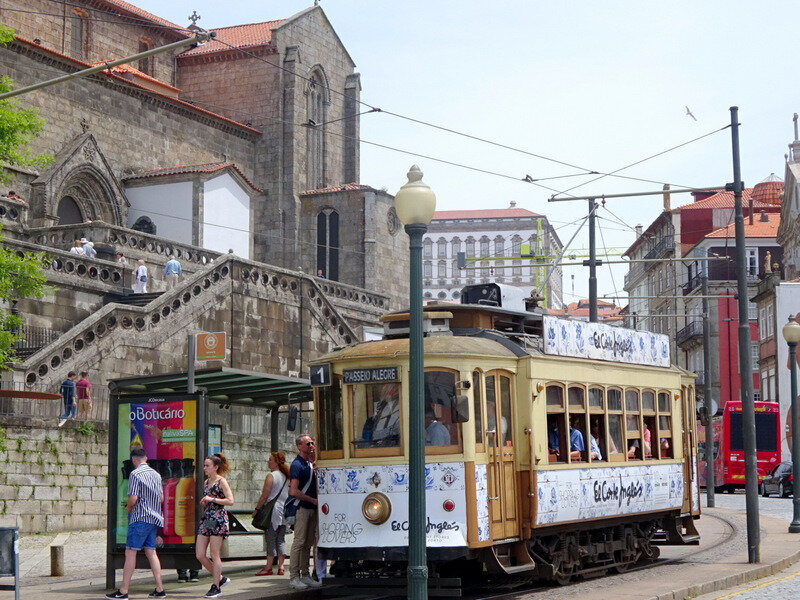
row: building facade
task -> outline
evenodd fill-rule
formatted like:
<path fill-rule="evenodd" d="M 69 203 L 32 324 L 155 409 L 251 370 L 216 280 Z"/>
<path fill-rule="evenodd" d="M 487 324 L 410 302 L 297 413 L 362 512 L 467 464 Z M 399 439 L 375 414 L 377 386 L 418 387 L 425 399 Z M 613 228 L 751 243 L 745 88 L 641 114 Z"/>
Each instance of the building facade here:
<path fill-rule="evenodd" d="M 46 122 L 43 133 L 29 145 L 32 152 L 53 154 L 55 161 L 43 170 L 15 169 L 12 188 L 30 203 L 25 225 L 41 228 L 100 220 L 118 227 L 131 227 L 215 251 L 233 250 L 246 258 L 293 270 L 341 276 L 342 283 L 360 286 L 371 276 L 350 266 L 369 263 L 362 258 L 370 250 L 392 258 L 380 266 L 387 292 L 404 305 L 407 291 L 400 283 L 407 270 L 407 236 L 370 231 L 354 234 L 366 245 L 338 247 L 337 224 L 363 229 L 363 210 L 374 212 L 376 221 L 391 223 L 392 197 L 359 185 L 359 120 L 360 78 L 353 60 L 319 5 L 287 18 L 214 30 L 217 39 L 20 95 L 19 104 L 37 109 Z M 49 1 L 12 1 L 0 7 L 0 21 L 16 30 L 18 38 L 0 50 L 0 68 L 21 87 L 193 36 L 193 26 L 182 27 L 119 0 L 78 1 L 60 7 L 56 16 Z M 355 213 L 339 212 L 341 190 L 353 191 L 349 206 L 358 206 Z M 318 251 L 319 227 L 324 228 L 324 254 Z"/>
<path fill-rule="evenodd" d="M 508 209 L 436 211 L 423 240 L 423 275 L 424 295 L 426 300 L 459 302 L 462 287 L 470 284 L 496 282 L 523 288 L 527 293 L 538 292 L 544 299 L 542 306 L 558 309 L 563 306 L 563 275 L 561 266 L 548 273 L 547 266 L 564 247 L 546 216 L 517 207 L 513 201 Z M 466 268 L 458 269 L 458 252 L 465 252 Z M 522 257 L 524 245 L 529 245 L 531 257 Z"/>

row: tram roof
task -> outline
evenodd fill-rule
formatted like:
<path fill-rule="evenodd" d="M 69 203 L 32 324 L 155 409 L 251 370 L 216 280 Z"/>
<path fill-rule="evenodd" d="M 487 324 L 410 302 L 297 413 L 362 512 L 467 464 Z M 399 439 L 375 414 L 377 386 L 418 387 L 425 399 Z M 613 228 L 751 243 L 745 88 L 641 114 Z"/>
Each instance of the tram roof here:
<path fill-rule="evenodd" d="M 197 369 L 195 375 L 195 387 L 204 389 L 209 401 L 217 403 L 272 408 L 310 400 L 312 389 L 308 379 L 249 371 L 224 367 Z M 184 371 L 142 376 L 138 376 L 116 379 L 109 382 L 109 387 L 112 392 L 121 394 L 178 393 L 186 393 L 188 374 Z"/>
<path fill-rule="evenodd" d="M 471 355 L 492 356 L 504 358 L 516 358 L 515 353 L 494 340 L 488 338 L 456 335 L 432 335 L 424 338 L 424 351 L 426 355 L 438 354 L 447 355 Z M 390 359 L 397 356 L 408 355 L 409 338 L 395 338 L 365 342 L 339 349 L 314 360 L 311 364 L 326 362 L 333 360 L 341 360 L 365 358 L 383 358 Z"/>

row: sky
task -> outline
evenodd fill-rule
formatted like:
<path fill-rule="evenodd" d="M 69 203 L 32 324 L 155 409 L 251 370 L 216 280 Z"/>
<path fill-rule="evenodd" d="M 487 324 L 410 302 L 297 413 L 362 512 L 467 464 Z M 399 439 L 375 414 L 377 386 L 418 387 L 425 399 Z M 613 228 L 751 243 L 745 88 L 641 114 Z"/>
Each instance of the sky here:
<path fill-rule="evenodd" d="M 395 194 L 411 164 L 419 164 L 436 196 L 439 210 L 517 207 L 547 215 L 566 244 L 589 208 L 586 201 L 548 203 L 552 191 L 521 181 L 527 174 L 536 179 L 596 171 L 604 174 L 730 125 L 729 106 L 739 106 L 742 177 L 748 188 L 774 173 L 783 179 L 787 146 L 793 139 L 792 114 L 800 109 L 799 79 L 794 73 L 797 3 L 777 0 L 766 4 L 740 0 L 690 1 L 606 0 L 599 2 L 436 0 L 321 0 L 321 5 L 361 72 L 362 101 L 386 110 L 580 167 L 571 167 L 379 113 L 361 116 L 361 139 L 427 155 L 425 159 L 362 144 L 361 182 Z M 659 191 L 662 183 L 694 187 L 717 186 L 732 181 L 731 136 L 728 128 L 618 173 L 658 182 L 652 183 L 606 177 L 570 191 L 574 195 Z M 210 28 L 285 18 L 311 5 L 312 1 L 276 1 L 132 0 L 138 6 L 183 26 L 195 9 L 200 16 L 199 26 Z M 610 199 L 599 211 L 598 244 L 620 253 L 633 242 L 635 224 L 649 225 L 662 210 L 662 196 Z M 588 268 L 566 266 L 564 276 L 565 301 L 588 296 Z M 621 293 L 626 264 L 598 269 L 599 295 Z M 536 183 L 562 191 L 597 177 L 576 176 Z M 584 225 L 570 249 L 588 248 L 588 232 Z M 491 171 L 494 175 L 437 162 L 434 158 Z M 673 206 L 692 201 L 689 194 L 672 195 Z M 688 105 L 697 120 L 685 114 Z"/>

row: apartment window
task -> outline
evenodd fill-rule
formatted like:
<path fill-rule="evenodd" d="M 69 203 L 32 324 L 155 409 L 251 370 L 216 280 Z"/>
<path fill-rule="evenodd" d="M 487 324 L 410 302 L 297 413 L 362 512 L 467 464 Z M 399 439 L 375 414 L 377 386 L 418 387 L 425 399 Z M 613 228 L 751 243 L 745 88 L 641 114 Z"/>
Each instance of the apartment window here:
<path fill-rule="evenodd" d="M 512 276 L 520 276 L 522 275 L 522 271 L 521 262 L 520 260 L 516 260 L 512 261 Z"/>
<path fill-rule="evenodd" d="M 518 236 L 514 236 L 512 239 L 512 256 L 521 256 L 521 245 L 522 239 Z"/>
<path fill-rule="evenodd" d="M 496 236 L 494 242 L 495 256 L 505 256 L 505 239 L 501 236 Z"/>
<path fill-rule="evenodd" d="M 466 256 L 469 258 L 474 258 L 475 256 L 475 242 L 472 238 L 466 240 Z"/>
<path fill-rule="evenodd" d="M 751 342 L 751 367 L 753 371 L 758 371 L 759 349 L 759 342 Z"/>
<path fill-rule="evenodd" d="M 437 243 L 437 258 L 447 258 L 447 243 L 444 238 L 440 238 Z"/>
<path fill-rule="evenodd" d="M 437 276 L 440 278 L 446 278 L 447 276 L 447 272 L 446 261 L 442 260 L 438 261 L 437 268 Z"/>
<path fill-rule="evenodd" d="M 748 305 L 748 319 L 751 321 L 757 321 L 758 317 L 757 307 L 754 302 L 753 304 L 751 301 Z"/>
<path fill-rule="evenodd" d="M 432 254 L 433 242 L 429 239 L 425 239 L 423 242 L 423 258 L 429 259 L 432 258 Z"/>
<path fill-rule="evenodd" d="M 772 337 L 775 333 L 775 305 L 770 302 L 766 308 L 766 335 L 768 338 Z"/>
<path fill-rule="evenodd" d="M 489 245 L 490 245 L 489 239 L 484 237 L 480 241 L 480 257 L 488 257 L 490 253 Z"/>
<path fill-rule="evenodd" d="M 759 339 L 762 341 L 767 339 L 766 328 L 766 315 L 767 313 L 766 308 L 767 307 L 763 306 L 758 309 L 758 321 Z"/>
<path fill-rule="evenodd" d="M 427 278 L 431 278 L 432 276 L 432 263 L 429 261 L 425 261 L 423 264 L 423 276 Z"/>
<path fill-rule="evenodd" d="M 758 272 L 758 248 L 746 248 L 747 272 L 748 276 L 753 277 L 757 276 Z"/>
<path fill-rule="evenodd" d="M 460 239 L 456 237 L 451 242 L 451 257 L 456 257 L 459 251 L 460 253 L 461 250 L 461 243 Z"/>

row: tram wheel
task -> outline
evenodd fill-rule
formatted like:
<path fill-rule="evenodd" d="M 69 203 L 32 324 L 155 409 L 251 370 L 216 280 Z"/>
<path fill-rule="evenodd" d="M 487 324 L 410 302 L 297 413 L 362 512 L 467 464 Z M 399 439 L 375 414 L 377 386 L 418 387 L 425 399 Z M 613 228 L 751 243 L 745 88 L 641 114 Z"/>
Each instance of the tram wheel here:
<path fill-rule="evenodd" d="M 610 568 L 610 572 L 614 574 L 622 574 L 628 571 L 629 567 L 630 567 L 630 563 L 620 563 Z"/>

